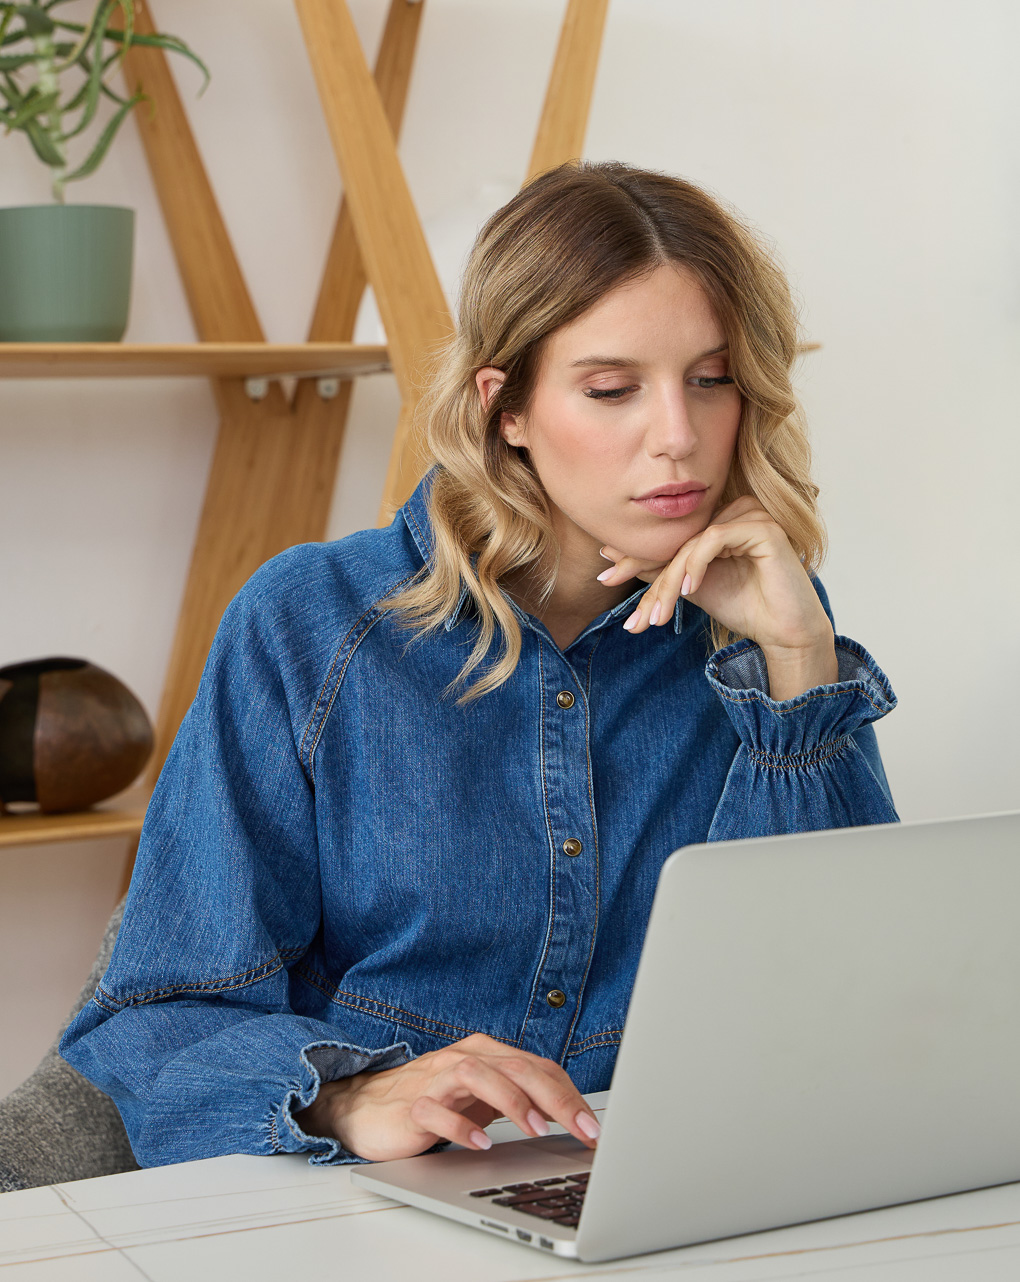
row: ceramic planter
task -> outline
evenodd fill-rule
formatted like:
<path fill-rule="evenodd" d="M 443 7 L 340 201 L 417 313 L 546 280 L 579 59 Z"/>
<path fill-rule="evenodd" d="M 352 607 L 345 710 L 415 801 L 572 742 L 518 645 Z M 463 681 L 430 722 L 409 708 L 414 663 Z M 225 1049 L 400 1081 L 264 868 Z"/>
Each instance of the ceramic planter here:
<path fill-rule="evenodd" d="M 84 809 L 125 789 L 136 779 L 151 754 L 154 734 L 145 710 L 129 689 L 112 674 L 84 659 L 56 656 L 0 667 L 0 803 L 35 802 L 44 813 Z"/>
<path fill-rule="evenodd" d="M 65 341 L 89 342 L 120 341 L 126 328 L 130 301 L 135 210 L 116 206 L 51 204 L 0 208 L 0 341 L 48 342 Z"/>

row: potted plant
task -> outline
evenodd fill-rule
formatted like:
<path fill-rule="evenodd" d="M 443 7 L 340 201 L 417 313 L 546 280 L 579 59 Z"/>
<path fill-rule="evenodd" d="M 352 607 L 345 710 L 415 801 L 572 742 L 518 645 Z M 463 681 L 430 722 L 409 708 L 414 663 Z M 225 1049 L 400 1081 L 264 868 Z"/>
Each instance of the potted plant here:
<path fill-rule="evenodd" d="M 146 97 L 141 88 L 126 98 L 108 83 L 132 45 L 155 47 L 184 55 L 200 67 L 208 84 L 208 69 L 180 38 L 165 34 L 139 34 L 134 31 L 135 0 L 99 0 L 86 24 L 66 20 L 57 11 L 68 0 L 36 0 L 32 3 L 0 2 L 0 120 L 7 134 L 20 131 L 53 175 L 54 204 L 0 208 L 0 341 L 116 341 L 122 338 L 127 322 L 133 250 L 134 210 L 122 207 L 65 203 L 65 186 L 96 171 L 127 114 Z M 92 126 L 100 131 L 84 158 L 72 167 L 68 145 Z M 101 129 L 98 112 L 103 98 L 117 105 Z"/>

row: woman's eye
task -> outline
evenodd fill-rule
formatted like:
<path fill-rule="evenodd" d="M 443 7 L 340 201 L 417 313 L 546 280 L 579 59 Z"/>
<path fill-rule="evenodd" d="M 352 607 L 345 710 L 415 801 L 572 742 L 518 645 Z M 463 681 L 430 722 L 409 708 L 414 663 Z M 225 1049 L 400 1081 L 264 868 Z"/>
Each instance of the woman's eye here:
<path fill-rule="evenodd" d="M 733 384 L 734 380 L 729 376 L 721 376 L 717 377 L 695 377 L 694 381 L 700 389 L 708 390 L 716 386 L 722 385 Z"/>
<path fill-rule="evenodd" d="M 584 389 L 585 395 L 593 399 L 618 399 L 629 391 L 636 390 L 632 387 L 625 387 L 621 388 L 603 389 L 590 388 Z"/>

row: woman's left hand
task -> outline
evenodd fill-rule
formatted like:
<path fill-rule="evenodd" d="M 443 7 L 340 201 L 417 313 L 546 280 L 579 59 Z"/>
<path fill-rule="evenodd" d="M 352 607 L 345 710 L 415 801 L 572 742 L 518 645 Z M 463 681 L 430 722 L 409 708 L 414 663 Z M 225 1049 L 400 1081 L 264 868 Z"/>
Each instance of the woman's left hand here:
<path fill-rule="evenodd" d="M 636 576 L 651 584 L 628 621 L 633 634 L 669 621 L 688 575 L 686 597 L 729 630 L 751 638 L 767 653 L 807 652 L 832 643 L 833 630 L 813 584 L 782 528 L 753 497 L 745 494 L 718 511 L 705 529 L 688 539 L 666 565 L 640 560 L 607 545 L 601 551 L 616 564 L 603 582 L 617 586 Z M 652 620 L 656 603 L 660 609 Z"/>

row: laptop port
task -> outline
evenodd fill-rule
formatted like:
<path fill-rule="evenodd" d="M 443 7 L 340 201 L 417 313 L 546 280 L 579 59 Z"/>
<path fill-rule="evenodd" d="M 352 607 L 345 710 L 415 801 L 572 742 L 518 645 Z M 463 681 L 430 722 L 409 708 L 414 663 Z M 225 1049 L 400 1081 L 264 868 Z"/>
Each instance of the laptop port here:
<path fill-rule="evenodd" d="M 553 1250 L 554 1246 L 553 1242 L 543 1236 L 539 1236 L 539 1245 L 543 1248 Z"/>
<path fill-rule="evenodd" d="M 518 1228 L 516 1231 L 516 1235 L 521 1241 L 528 1242 L 532 1242 L 532 1235 L 530 1232 Z"/>

